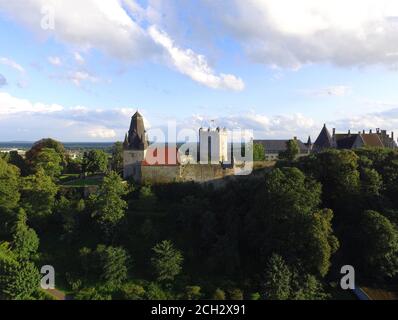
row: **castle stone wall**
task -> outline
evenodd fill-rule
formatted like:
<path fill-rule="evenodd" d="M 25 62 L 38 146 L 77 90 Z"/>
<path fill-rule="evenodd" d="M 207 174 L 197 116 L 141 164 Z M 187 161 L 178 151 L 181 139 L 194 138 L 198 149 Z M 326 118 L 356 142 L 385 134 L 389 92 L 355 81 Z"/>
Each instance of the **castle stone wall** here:
<path fill-rule="evenodd" d="M 220 165 L 212 165 L 188 164 L 190 165 L 170 166 L 141 166 L 141 183 L 160 184 L 179 182 L 188 182 L 193 181 L 199 183 L 215 182 L 215 181 L 224 179 L 226 177 L 234 175 L 234 169 L 230 168 L 225 169 Z"/>
<path fill-rule="evenodd" d="M 145 183 L 156 184 L 163 184 L 177 182 L 181 181 L 180 178 L 180 166 L 176 165 L 177 166 L 141 166 L 141 182 L 145 184 Z"/>

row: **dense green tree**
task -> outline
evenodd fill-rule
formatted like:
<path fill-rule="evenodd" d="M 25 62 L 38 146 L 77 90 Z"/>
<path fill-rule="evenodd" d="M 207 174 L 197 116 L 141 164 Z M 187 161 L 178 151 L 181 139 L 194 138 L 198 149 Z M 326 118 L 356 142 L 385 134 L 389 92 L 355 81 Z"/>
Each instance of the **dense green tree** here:
<path fill-rule="evenodd" d="M 360 252 L 359 259 L 364 262 L 365 272 L 370 276 L 377 278 L 392 277 L 398 273 L 398 231 L 396 226 L 389 221 L 390 220 L 377 212 L 373 211 L 365 211 L 358 227 L 358 249 Z"/>
<path fill-rule="evenodd" d="M 130 257 L 124 249 L 120 247 L 107 247 L 103 245 L 99 245 L 96 250 L 95 254 L 98 260 L 98 265 L 101 270 L 100 279 L 107 285 L 112 287 L 116 287 L 121 285 L 127 278 L 128 272 L 128 266 L 130 263 Z"/>
<path fill-rule="evenodd" d="M 188 300 L 198 300 L 200 299 L 202 295 L 201 291 L 201 287 L 199 286 L 186 286 L 185 289 L 185 293 L 184 298 Z"/>
<path fill-rule="evenodd" d="M 112 171 L 105 176 L 97 194 L 91 196 L 91 201 L 93 204 L 94 209 L 93 216 L 99 224 L 104 233 L 111 239 L 115 234 L 116 229 L 125 215 L 125 211 L 127 207 L 127 203 L 121 198 L 128 193 L 127 186 L 116 172 Z"/>
<path fill-rule="evenodd" d="M 285 160 L 292 161 L 296 159 L 300 152 L 299 146 L 297 140 L 295 139 L 291 139 L 293 140 L 288 140 L 286 144 L 286 150 L 280 153 L 279 156 L 280 159 Z"/>
<path fill-rule="evenodd" d="M 329 294 L 326 293 L 321 282 L 314 276 L 308 274 L 302 275 L 296 272 L 293 278 L 292 293 L 290 299 L 295 300 L 325 300 L 329 298 Z"/>
<path fill-rule="evenodd" d="M 45 217 L 51 214 L 55 201 L 55 195 L 57 194 L 58 188 L 57 186 L 50 177 L 46 175 L 43 169 L 39 169 L 34 175 L 29 176 L 22 179 L 21 188 L 21 203 L 27 214 L 29 219 L 39 217 Z"/>
<path fill-rule="evenodd" d="M 14 209 L 18 204 L 20 198 L 19 187 L 19 172 L 18 168 L 14 166 L 9 164 L 4 160 L 0 158 L 0 210 L 3 209 L 7 210 Z"/>
<path fill-rule="evenodd" d="M 0 299 L 13 300 L 21 300 L 32 299 L 32 296 L 39 287 L 40 275 L 37 269 L 32 262 L 26 260 L 18 261 L 14 253 L 4 244 L 0 244 Z"/>
<path fill-rule="evenodd" d="M 120 174 L 123 170 L 123 143 L 119 142 L 117 142 L 113 145 L 112 150 L 112 157 L 111 164 L 112 170 L 117 172 Z"/>
<path fill-rule="evenodd" d="M 234 288 L 230 290 L 229 289 L 228 296 L 229 294 L 229 299 L 232 300 L 243 300 L 243 294 L 242 290 L 241 290 L 238 288 Z"/>
<path fill-rule="evenodd" d="M 38 249 L 39 245 L 39 239 L 35 231 L 27 226 L 27 219 L 25 211 L 23 209 L 19 209 L 18 218 L 14 231 L 12 243 L 12 248 L 19 260 L 20 259 L 30 260 L 36 253 Z"/>
<path fill-rule="evenodd" d="M 29 168 L 24 158 L 16 151 L 11 151 L 9 154 L 8 163 L 14 165 L 20 169 L 21 175 L 25 176 L 26 175 L 29 173 Z"/>
<path fill-rule="evenodd" d="M 108 155 L 102 150 L 91 150 L 91 151 L 84 153 L 82 165 L 83 172 L 88 173 L 94 174 L 97 173 L 103 173 L 107 171 L 108 167 Z"/>
<path fill-rule="evenodd" d="M 257 195 L 254 208 L 246 218 L 247 228 L 246 232 L 250 245 L 260 258 L 269 256 L 273 253 L 283 254 L 288 264 L 301 264 L 310 273 L 318 273 L 323 276 L 329 268 L 331 255 L 337 250 L 338 243 L 333 234 L 331 226 L 332 212 L 327 210 L 319 211 L 321 188 L 320 184 L 308 178 L 299 170 L 295 168 L 283 168 L 274 170 L 266 175 L 265 189 Z"/>
<path fill-rule="evenodd" d="M 264 161 L 265 159 L 265 148 L 263 144 L 259 143 L 254 143 L 253 146 L 253 160 L 256 161 Z"/>
<path fill-rule="evenodd" d="M 317 274 L 323 277 L 327 274 L 331 265 L 331 257 L 336 252 L 339 247 L 339 241 L 333 233 L 332 225 L 333 213 L 330 209 L 325 209 L 316 212 L 309 216 L 306 223 L 303 223 L 303 236 L 302 241 L 297 245 L 304 245 L 301 259 L 306 269 L 314 274 Z"/>
<path fill-rule="evenodd" d="M 151 259 L 152 265 L 156 273 L 158 281 L 173 281 L 176 276 L 181 272 L 183 259 L 181 252 L 174 248 L 173 244 L 169 241 L 166 240 L 159 243 L 152 249 L 154 253 L 153 257 Z"/>
<path fill-rule="evenodd" d="M 168 296 L 166 292 L 157 284 L 153 282 L 151 282 L 146 289 L 146 298 L 149 300 L 167 300 Z"/>
<path fill-rule="evenodd" d="M 225 300 L 226 298 L 225 292 L 222 290 L 218 288 L 217 288 L 214 293 L 212 299 L 215 300 Z"/>
<path fill-rule="evenodd" d="M 90 287 L 91 288 L 87 288 L 83 289 L 77 293 L 74 297 L 75 300 L 92 300 L 99 301 L 106 300 L 110 300 L 112 299 L 111 295 L 105 293 L 99 292 L 96 288 Z"/>
<path fill-rule="evenodd" d="M 59 177 L 62 171 L 62 165 L 61 167 L 62 160 L 61 155 L 53 149 L 49 148 L 43 148 L 36 154 L 32 160 L 34 170 L 37 171 L 42 168 L 47 175 L 53 178 Z"/>
<path fill-rule="evenodd" d="M 80 271 L 84 278 L 94 282 L 100 282 L 111 288 L 117 288 L 128 278 L 128 271 L 131 266 L 131 259 L 126 250 L 121 247 L 115 247 L 102 245 L 98 245 L 96 250 L 92 251 L 91 249 L 84 247 L 79 250 L 80 267 Z"/>
<path fill-rule="evenodd" d="M 40 152 L 44 149 L 48 148 L 49 149 L 53 149 L 61 158 L 61 162 L 64 163 L 66 158 L 66 152 L 64 147 L 62 143 L 53 139 L 49 138 L 47 138 L 38 141 L 34 143 L 31 149 L 26 152 L 26 158 L 28 162 L 29 163 L 33 163 L 34 160 Z"/>
<path fill-rule="evenodd" d="M 358 161 L 359 157 L 352 150 L 336 150 L 332 149 L 321 153 L 302 158 L 300 166 L 306 173 L 312 176 L 322 184 L 323 206 L 335 209 L 339 209 L 343 208 L 343 210 L 338 210 L 338 213 L 347 211 L 354 210 L 358 205 L 356 197 L 360 191 L 360 174 L 358 168 Z"/>
<path fill-rule="evenodd" d="M 375 169 L 367 168 L 363 168 L 360 175 L 361 179 L 362 187 L 362 195 L 372 197 L 379 196 L 383 183 L 382 178 L 379 174 Z"/>
<path fill-rule="evenodd" d="M 274 300 L 286 300 L 290 297 L 291 289 L 292 273 L 282 257 L 273 253 L 267 264 L 265 274 L 264 291 L 264 295 L 265 299 Z"/>
<path fill-rule="evenodd" d="M 128 283 L 124 285 L 123 285 L 121 289 L 121 294 L 123 299 L 126 300 L 143 300 L 145 297 L 146 292 L 144 288 L 140 285 L 132 283 Z"/>

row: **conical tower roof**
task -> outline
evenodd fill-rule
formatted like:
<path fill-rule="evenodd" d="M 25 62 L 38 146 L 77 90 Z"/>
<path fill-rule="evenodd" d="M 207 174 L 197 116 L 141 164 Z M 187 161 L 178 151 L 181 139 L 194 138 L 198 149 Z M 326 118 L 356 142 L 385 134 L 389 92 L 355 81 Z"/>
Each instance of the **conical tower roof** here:
<path fill-rule="evenodd" d="M 325 124 L 322 129 L 314 144 L 314 149 L 318 151 L 322 150 L 323 149 L 331 148 L 332 146 L 332 137 L 330 133 Z"/>

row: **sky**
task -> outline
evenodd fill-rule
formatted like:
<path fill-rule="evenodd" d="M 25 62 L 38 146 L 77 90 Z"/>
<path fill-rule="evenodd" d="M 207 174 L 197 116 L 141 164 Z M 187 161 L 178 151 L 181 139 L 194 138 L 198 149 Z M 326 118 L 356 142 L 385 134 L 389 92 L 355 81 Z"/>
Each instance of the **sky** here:
<path fill-rule="evenodd" d="M 305 141 L 309 134 L 314 140 L 324 124 L 339 131 L 359 131 L 379 128 L 398 132 L 398 1 L 392 0 L 166 0 L 0 0 L 0 141 L 34 141 L 44 137 L 51 137 L 65 142 L 123 140 L 133 114 L 138 110 L 145 118 L 147 129 L 166 128 L 168 123 L 176 122 L 178 129 L 218 126 L 253 130 L 256 139 L 286 139 L 296 136 Z"/>

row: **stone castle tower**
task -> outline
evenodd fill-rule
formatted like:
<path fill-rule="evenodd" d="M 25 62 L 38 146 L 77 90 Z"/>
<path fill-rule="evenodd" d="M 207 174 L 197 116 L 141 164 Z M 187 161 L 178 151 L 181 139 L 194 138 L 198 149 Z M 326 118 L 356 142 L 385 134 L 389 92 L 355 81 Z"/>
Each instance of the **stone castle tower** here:
<path fill-rule="evenodd" d="M 206 129 L 200 128 L 199 131 L 200 160 L 201 163 L 207 163 L 210 159 L 212 164 L 217 164 L 227 162 L 229 161 L 228 150 L 228 132 L 224 127 L 223 129 L 219 128 L 213 129 Z"/>
<path fill-rule="evenodd" d="M 123 144 L 124 148 L 124 154 L 123 158 L 124 166 L 124 178 L 132 177 L 136 181 L 141 181 L 141 162 L 145 159 L 148 145 L 147 137 L 144 124 L 144 120 L 141 114 L 137 111 L 132 117 L 130 127 L 127 135 L 126 133 L 125 139 Z"/>

